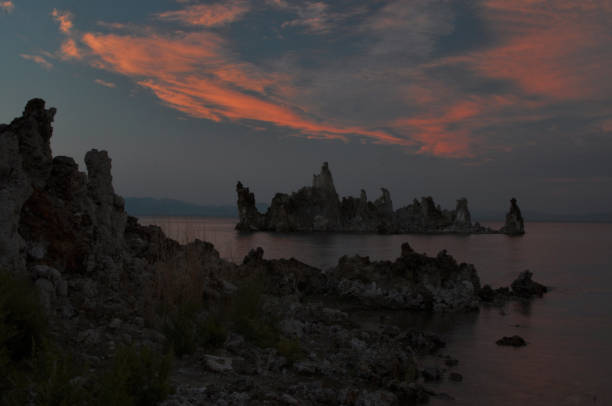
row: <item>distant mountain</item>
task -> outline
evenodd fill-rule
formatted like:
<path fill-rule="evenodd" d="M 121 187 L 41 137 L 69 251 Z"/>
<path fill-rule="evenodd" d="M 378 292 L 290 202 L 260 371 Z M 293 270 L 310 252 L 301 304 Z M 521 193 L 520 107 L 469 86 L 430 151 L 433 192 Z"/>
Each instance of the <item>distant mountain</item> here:
<path fill-rule="evenodd" d="M 126 210 L 130 215 L 137 216 L 183 216 L 206 217 L 231 217 L 233 218 L 238 216 L 236 206 L 230 205 L 200 205 L 173 199 L 161 199 L 145 197 L 144 198 L 128 197 L 125 198 L 126 206 Z M 267 207 L 265 204 L 261 206 L 264 211 Z"/>

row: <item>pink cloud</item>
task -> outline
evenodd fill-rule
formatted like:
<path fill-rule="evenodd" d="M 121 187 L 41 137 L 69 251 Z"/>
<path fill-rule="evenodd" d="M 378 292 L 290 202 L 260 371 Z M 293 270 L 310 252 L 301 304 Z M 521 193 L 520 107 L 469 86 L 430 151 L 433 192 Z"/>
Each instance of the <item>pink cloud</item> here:
<path fill-rule="evenodd" d="M 115 83 L 111 82 L 108 82 L 101 79 L 95 79 L 94 82 L 102 86 L 110 88 L 114 88 L 116 87 Z"/>

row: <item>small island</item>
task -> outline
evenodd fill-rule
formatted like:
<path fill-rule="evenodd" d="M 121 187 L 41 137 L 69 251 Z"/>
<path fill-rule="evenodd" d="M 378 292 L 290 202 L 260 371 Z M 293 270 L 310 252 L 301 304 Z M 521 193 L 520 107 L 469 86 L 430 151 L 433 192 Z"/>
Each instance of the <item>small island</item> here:
<path fill-rule="evenodd" d="M 443 209 L 435 203 L 431 196 L 424 197 L 419 201 L 415 199 L 413 203 L 395 210 L 388 189 L 382 188 L 382 195 L 373 202 L 368 201 L 365 190 L 361 190 L 360 197 L 344 197 L 340 199 L 336 191 L 329 165 L 324 162 L 319 175 L 313 175 L 312 187 L 303 187 L 293 194 L 276 193 L 266 213 L 260 213 L 257 208 L 254 194 L 240 182 L 236 185 L 239 220 L 236 229 L 242 231 L 265 231 L 288 232 L 302 231 L 333 232 L 354 232 L 392 234 L 494 234 L 521 235 L 525 234 L 523 218 L 516 199 L 512 198 L 509 212 L 507 213 L 504 226 L 498 231 L 472 221 L 466 197 L 458 199 L 455 210 Z"/>

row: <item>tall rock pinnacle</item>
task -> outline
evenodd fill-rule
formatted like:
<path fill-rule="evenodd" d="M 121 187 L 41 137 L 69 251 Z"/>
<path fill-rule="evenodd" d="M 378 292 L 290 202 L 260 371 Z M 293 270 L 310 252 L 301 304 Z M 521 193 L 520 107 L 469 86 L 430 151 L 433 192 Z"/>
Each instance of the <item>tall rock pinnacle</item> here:
<path fill-rule="evenodd" d="M 511 198 L 511 205 L 509 211 L 506 215 L 504 228 L 503 226 L 500 232 L 510 235 L 522 235 L 525 233 L 524 226 L 524 221 L 519 207 L 515 198 Z"/>

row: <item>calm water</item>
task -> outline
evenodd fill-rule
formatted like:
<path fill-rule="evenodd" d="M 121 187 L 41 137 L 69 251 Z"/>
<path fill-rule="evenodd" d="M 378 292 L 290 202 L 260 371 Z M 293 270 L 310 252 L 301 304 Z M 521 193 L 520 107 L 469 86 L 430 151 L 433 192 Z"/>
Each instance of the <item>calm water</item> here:
<path fill-rule="evenodd" d="M 455 397 L 455 402 L 433 400 L 430 404 L 483 405 L 612 405 L 612 224 L 529 223 L 525 237 L 511 238 L 502 235 L 448 236 L 325 234 L 278 234 L 266 233 L 242 234 L 233 231 L 234 219 L 184 218 L 142 218 L 142 224 L 158 224 L 171 237 L 183 242 L 199 238 L 213 243 L 225 259 L 240 262 L 249 249 L 259 246 L 264 248 L 266 258 L 294 257 L 309 264 L 323 268 L 334 266 L 343 254 L 369 255 L 372 259 L 393 259 L 399 256 L 401 243 L 408 241 L 415 250 L 433 255 L 443 248 L 459 260 L 475 264 L 482 282 L 495 286 L 508 285 L 523 269 L 532 269 L 536 280 L 554 288 L 542 299 L 536 299 L 529 307 L 511 303 L 503 312 L 497 309 L 484 309 L 476 313 L 430 317 L 417 321 L 406 314 L 405 323 L 415 323 L 442 336 L 447 343 L 446 352 L 459 359 L 458 371 L 464 375 L 462 383 L 444 382 L 436 388 Z M 500 336 L 518 334 L 527 340 L 529 346 L 519 349 L 499 347 L 494 343 Z"/>

